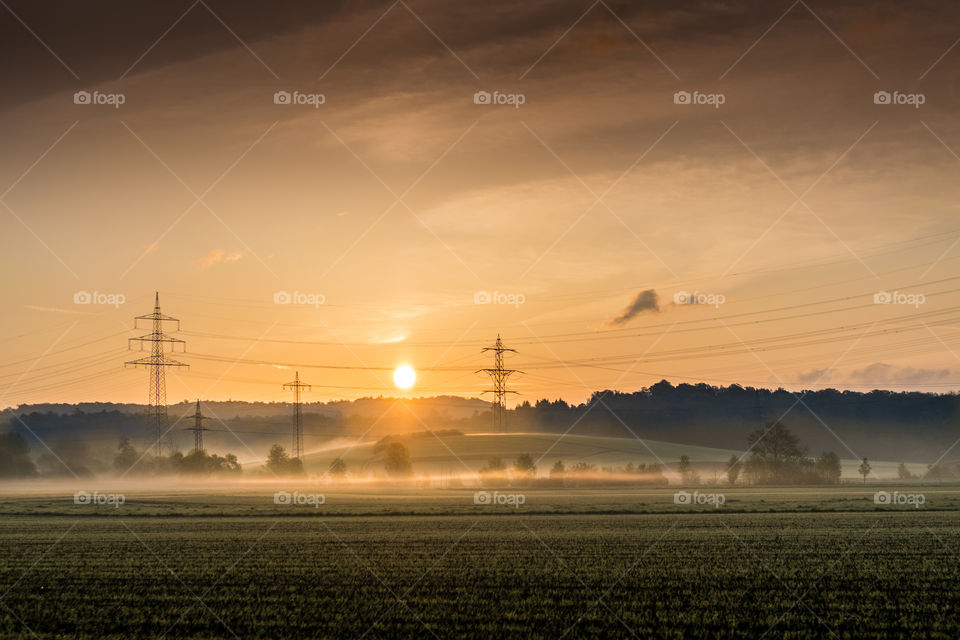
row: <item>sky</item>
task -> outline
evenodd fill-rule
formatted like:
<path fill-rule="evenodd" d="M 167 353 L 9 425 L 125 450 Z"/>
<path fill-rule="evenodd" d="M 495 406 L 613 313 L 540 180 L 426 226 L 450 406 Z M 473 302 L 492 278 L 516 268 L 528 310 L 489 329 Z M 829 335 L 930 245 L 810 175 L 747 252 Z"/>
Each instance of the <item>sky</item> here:
<path fill-rule="evenodd" d="M 168 399 L 289 400 L 282 386 L 295 375 L 313 386 L 304 399 L 319 401 L 375 395 L 476 395 L 490 386 L 478 370 L 493 363 L 483 349 L 501 335 L 507 346 L 514 402 L 548 397 L 580 402 L 601 389 L 636 390 L 660 380 L 773 387 L 953 391 L 960 366 L 960 225 L 957 221 L 960 165 L 958 7 L 946 2 L 567 2 L 240 2 L 8 2 L 0 8 L 4 36 L 0 61 L 0 258 L 4 312 L 0 318 L 0 407 L 32 402 L 147 401 L 147 371 L 129 368 L 128 338 L 148 332 L 134 317 L 152 312 L 155 291 L 187 351 L 173 356 L 190 367 L 167 375 Z M 397 391 L 391 371 L 402 363 L 418 371 L 413 389 Z"/>

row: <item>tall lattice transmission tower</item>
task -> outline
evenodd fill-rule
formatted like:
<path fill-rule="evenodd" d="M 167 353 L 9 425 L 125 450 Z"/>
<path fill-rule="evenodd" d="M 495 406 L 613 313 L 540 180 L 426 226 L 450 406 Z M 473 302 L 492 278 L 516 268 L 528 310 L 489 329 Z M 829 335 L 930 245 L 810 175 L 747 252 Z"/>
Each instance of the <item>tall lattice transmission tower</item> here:
<path fill-rule="evenodd" d="M 152 321 L 152 329 L 151 333 L 128 340 L 128 349 L 132 342 L 138 342 L 142 351 L 149 343 L 150 355 L 136 360 L 125 362 L 126 366 L 145 367 L 150 370 L 149 402 L 148 415 L 148 446 L 155 447 L 155 454 L 160 457 L 167 440 L 167 413 L 165 375 L 167 367 L 187 367 L 190 366 L 167 357 L 166 344 L 173 352 L 179 344 L 185 349 L 185 342 L 163 333 L 163 322 L 176 322 L 179 331 L 179 320 L 161 313 L 158 293 L 156 293 L 153 313 L 135 317 L 135 328 L 139 328 L 139 321 Z"/>
<path fill-rule="evenodd" d="M 194 432 L 194 451 L 199 452 L 204 450 L 203 435 L 203 431 L 210 431 L 211 429 L 203 426 L 203 420 L 207 420 L 210 418 L 201 414 L 200 403 L 199 398 L 196 403 L 196 409 L 193 417 L 194 421 L 193 425 L 184 429 L 185 430 Z"/>
<path fill-rule="evenodd" d="M 294 381 L 283 385 L 284 390 L 292 389 L 294 393 L 294 419 L 293 442 L 293 458 L 297 459 L 301 458 L 303 451 L 302 416 L 301 407 L 301 389 L 312 389 L 311 385 L 302 383 L 300 381 L 298 372 L 296 372 Z"/>
<path fill-rule="evenodd" d="M 495 343 L 492 347 L 483 347 L 482 352 L 492 351 L 494 355 L 494 367 L 478 370 L 477 373 L 483 372 L 489 375 L 493 384 L 493 388 L 484 390 L 483 393 L 494 393 L 493 410 L 493 419 L 495 431 L 504 431 L 506 423 L 506 396 L 509 392 L 516 395 L 517 391 L 510 391 L 506 389 L 506 381 L 512 373 L 523 373 L 514 369 L 505 369 L 504 364 L 504 353 L 509 352 L 516 353 L 515 349 L 504 347 L 499 333 Z"/>

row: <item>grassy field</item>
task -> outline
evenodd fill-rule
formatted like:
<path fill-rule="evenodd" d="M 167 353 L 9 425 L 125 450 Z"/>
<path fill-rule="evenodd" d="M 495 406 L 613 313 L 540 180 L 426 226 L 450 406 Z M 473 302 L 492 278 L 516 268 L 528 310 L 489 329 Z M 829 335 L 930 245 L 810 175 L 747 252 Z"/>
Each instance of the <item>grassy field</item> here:
<path fill-rule="evenodd" d="M 537 433 L 501 433 L 434 436 L 425 431 L 417 437 L 402 439 L 410 450 L 414 468 L 421 473 L 470 473 L 480 470 L 491 456 L 498 456 L 508 462 L 525 452 L 537 457 L 544 456 L 539 466 L 544 475 L 556 460 L 561 460 L 569 466 L 581 462 L 602 466 L 618 467 L 631 462 L 637 464 L 666 463 L 674 466 L 682 455 L 688 455 L 702 473 L 709 475 L 716 471 L 721 478 L 725 465 L 732 455 L 741 455 L 742 451 L 722 449 L 627 437 L 610 437 Z M 309 472 L 323 474 L 335 457 L 342 457 L 352 471 L 382 471 L 382 451 L 375 451 L 375 443 L 367 442 L 353 446 L 338 447 L 305 455 L 305 464 Z M 898 461 L 870 461 L 875 478 L 896 479 Z M 842 459 L 843 477 L 852 479 L 857 477 L 860 460 Z M 923 475 L 926 471 L 926 464 L 907 464 L 912 473 Z M 249 465 L 255 468 L 260 462 Z"/>
<path fill-rule="evenodd" d="M 875 505 L 870 488 L 730 490 L 722 507 L 675 505 L 672 490 L 527 492 L 521 507 L 474 505 L 472 491 L 331 491 L 320 506 L 276 505 L 264 488 L 233 492 L 130 493 L 121 506 L 68 504 L 61 496 L 20 496 L 3 500 L 0 522 L 0 638 L 87 638 L 321 638 L 325 637 L 422 638 L 578 637 L 955 638 L 960 634 L 960 490 L 955 487 L 918 487 L 927 498 L 921 508 Z"/>

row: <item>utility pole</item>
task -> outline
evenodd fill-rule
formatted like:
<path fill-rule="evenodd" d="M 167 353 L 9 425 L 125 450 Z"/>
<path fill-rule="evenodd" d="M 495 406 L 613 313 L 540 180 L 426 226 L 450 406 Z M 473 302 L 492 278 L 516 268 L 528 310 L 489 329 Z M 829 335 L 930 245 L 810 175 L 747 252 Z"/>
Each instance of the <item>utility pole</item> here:
<path fill-rule="evenodd" d="M 506 420 L 506 393 L 516 394 L 516 391 L 508 391 L 505 386 L 509 376 L 514 373 L 523 373 L 514 369 L 505 369 L 504 364 L 504 352 L 516 353 L 515 349 L 504 347 L 499 333 L 495 343 L 492 347 L 483 347 L 482 352 L 492 351 L 494 355 L 494 367 L 478 370 L 477 373 L 483 372 L 489 375 L 493 384 L 493 389 L 484 390 L 483 393 L 494 393 L 493 410 L 493 419 L 495 431 L 501 432 L 505 430 Z"/>
<path fill-rule="evenodd" d="M 204 450 L 203 436 L 203 432 L 211 430 L 211 429 L 204 427 L 202 421 L 209 419 L 209 418 L 201 414 L 199 398 L 196 403 L 196 408 L 194 416 L 194 423 L 192 427 L 188 427 L 183 430 L 194 432 L 194 451 L 199 452 Z"/>
<path fill-rule="evenodd" d="M 292 389 L 294 393 L 294 421 L 293 444 L 293 458 L 300 459 L 303 452 L 302 423 L 301 402 L 301 389 L 311 389 L 311 385 L 299 382 L 299 372 L 295 372 L 295 381 L 283 385 L 284 390 Z"/>
<path fill-rule="evenodd" d="M 188 367 L 188 365 L 166 357 L 164 344 L 169 344 L 172 353 L 179 343 L 185 351 L 185 342 L 163 333 L 163 322 L 176 322 L 179 332 L 179 320 L 161 313 L 158 293 L 156 293 L 153 313 L 135 317 L 135 328 L 139 328 L 138 321 L 152 321 L 152 332 L 142 336 L 128 339 L 128 350 L 133 341 L 139 342 L 141 350 L 145 350 L 145 345 L 149 343 L 150 355 L 136 360 L 126 362 L 125 366 L 139 367 L 143 366 L 150 370 L 148 421 L 148 439 L 156 449 L 155 454 L 161 456 L 167 433 L 167 414 L 165 376 L 166 367 Z"/>

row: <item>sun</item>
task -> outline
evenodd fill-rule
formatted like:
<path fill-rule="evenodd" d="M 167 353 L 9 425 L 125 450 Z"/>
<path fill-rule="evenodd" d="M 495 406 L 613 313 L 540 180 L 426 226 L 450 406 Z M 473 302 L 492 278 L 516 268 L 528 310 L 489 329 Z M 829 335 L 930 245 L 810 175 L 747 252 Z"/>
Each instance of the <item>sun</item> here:
<path fill-rule="evenodd" d="M 412 387 L 416 380 L 416 373 L 412 367 L 405 365 L 401 365 L 396 368 L 393 375 L 394 381 L 397 387 L 404 389 L 408 389 Z"/>

